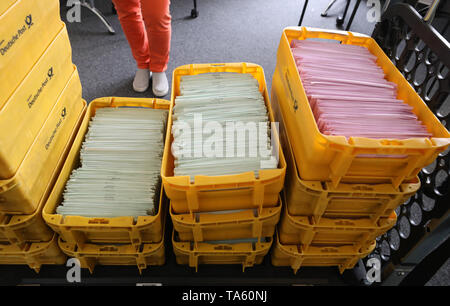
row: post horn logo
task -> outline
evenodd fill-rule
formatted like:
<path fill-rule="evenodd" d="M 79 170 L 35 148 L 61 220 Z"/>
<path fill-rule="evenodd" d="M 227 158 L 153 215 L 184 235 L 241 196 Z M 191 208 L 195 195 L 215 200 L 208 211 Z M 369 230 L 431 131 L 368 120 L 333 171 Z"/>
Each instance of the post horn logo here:
<path fill-rule="evenodd" d="M 53 79 L 52 78 L 54 75 L 53 67 L 52 66 L 49 70 L 47 76 L 48 74 L 49 79 Z"/>
<path fill-rule="evenodd" d="M 34 25 L 32 18 L 32 15 L 31 14 L 27 16 L 26 16 L 25 21 L 26 25 L 27 23 L 28 29 L 33 25 Z"/>

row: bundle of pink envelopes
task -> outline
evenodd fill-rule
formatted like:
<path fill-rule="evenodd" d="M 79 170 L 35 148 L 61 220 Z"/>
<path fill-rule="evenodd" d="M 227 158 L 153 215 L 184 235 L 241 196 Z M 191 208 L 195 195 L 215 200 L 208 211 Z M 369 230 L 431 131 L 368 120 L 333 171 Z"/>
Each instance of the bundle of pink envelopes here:
<path fill-rule="evenodd" d="M 334 135 L 350 137 L 363 137 L 381 139 L 402 139 L 422 137 L 432 137 L 426 127 L 412 111 L 412 107 L 397 98 L 397 85 L 386 80 L 383 70 L 377 65 L 376 58 L 369 50 L 361 46 L 305 40 L 292 40 L 291 45 L 294 58 L 320 132 L 326 135 Z"/>

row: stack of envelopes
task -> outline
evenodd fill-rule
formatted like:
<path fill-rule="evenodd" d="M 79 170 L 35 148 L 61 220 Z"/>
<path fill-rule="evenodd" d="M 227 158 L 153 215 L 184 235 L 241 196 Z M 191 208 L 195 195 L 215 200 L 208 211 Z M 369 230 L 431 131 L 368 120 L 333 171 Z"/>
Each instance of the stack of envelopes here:
<path fill-rule="evenodd" d="M 81 167 L 73 171 L 65 189 L 62 205 L 57 208 L 57 213 L 63 215 L 72 215 L 88 217 L 108 217 L 131 216 L 135 217 L 155 214 L 159 202 L 160 172 L 165 127 L 167 115 L 167 110 L 123 108 L 100 108 L 92 120 L 80 153 Z"/>
<path fill-rule="evenodd" d="M 251 74 L 225 73 L 209 73 L 197 75 L 189 75 L 181 77 L 180 94 L 176 99 L 173 114 L 174 121 L 172 128 L 174 139 L 172 146 L 172 152 L 175 158 L 174 176 L 180 176 L 189 175 L 192 179 L 196 175 L 204 175 L 215 176 L 241 173 L 253 170 L 258 176 L 258 170 L 277 168 L 277 161 L 273 155 L 272 150 L 270 132 L 270 123 L 264 99 L 259 90 L 258 82 Z M 186 134 L 186 128 L 191 128 L 190 132 Z"/>

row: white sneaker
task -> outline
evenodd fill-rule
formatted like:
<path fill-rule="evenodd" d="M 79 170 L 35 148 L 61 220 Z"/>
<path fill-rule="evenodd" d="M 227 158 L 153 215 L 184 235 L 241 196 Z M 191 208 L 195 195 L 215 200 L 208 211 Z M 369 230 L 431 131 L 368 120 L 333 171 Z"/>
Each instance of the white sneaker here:
<path fill-rule="evenodd" d="M 152 83 L 152 88 L 154 95 L 158 97 L 162 97 L 168 94 L 169 90 L 169 86 L 167 78 L 165 72 L 153 72 Z"/>
<path fill-rule="evenodd" d="M 148 88 L 151 75 L 151 72 L 147 69 L 142 69 L 138 68 L 133 83 L 133 89 L 137 92 L 145 92 Z"/>

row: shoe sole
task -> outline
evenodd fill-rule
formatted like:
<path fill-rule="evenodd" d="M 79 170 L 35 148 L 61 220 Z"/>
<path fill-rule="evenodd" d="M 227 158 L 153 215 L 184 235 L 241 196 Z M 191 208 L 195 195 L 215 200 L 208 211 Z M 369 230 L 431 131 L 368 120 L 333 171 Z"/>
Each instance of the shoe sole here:
<path fill-rule="evenodd" d="M 167 95 L 169 91 L 167 88 L 167 90 L 163 92 L 159 92 L 154 89 L 152 89 L 154 95 L 158 97 L 162 97 Z"/>
<path fill-rule="evenodd" d="M 135 92 L 142 93 L 146 91 L 147 91 L 150 86 L 150 79 L 152 78 L 152 74 L 150 71 L 149 84 L 144 88 L 139 88 L 135 87 L 134 83 L 133 85 L 133 89 Z"/>
<path fill-rule="evenodd" d="M 135 92 L 142 93 L 148 90 L 149 87 L 148 86 L 145 88 L 137 88 L 133 86 L 133 89 Z"/>

